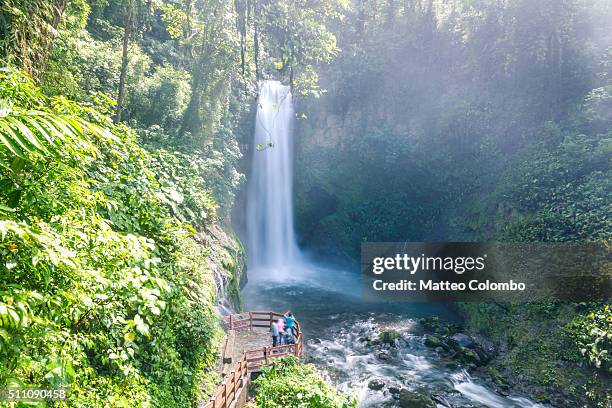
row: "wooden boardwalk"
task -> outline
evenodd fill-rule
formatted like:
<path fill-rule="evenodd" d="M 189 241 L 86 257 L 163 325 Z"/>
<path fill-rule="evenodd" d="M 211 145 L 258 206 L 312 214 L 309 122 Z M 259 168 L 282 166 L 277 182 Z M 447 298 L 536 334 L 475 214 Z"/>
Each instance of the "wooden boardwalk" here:
<path fill-rule="evenodd" d="M 299 358 L 303 353 L 302 334 L 300 325 L 297 321 L 293 332 L 295 343 L 273 347 L 270 331 L 271 326 L 277 319 L 282 318 L 282 314 L 269 311 L 252 311 L 223 317 L 222 321 L 227 334 L 222 347 L 222 371 L 223 381 L 209 401 L 200 406 L 204 408 L 241 408 L 246 402 L 247 390 L 251 374 L 260 371 L 262 366 L 268 365 L 278 358 L 293 355 Z"/>
<path fill-rule="evenodd" d="M 272 340 L 270 330 L 244 330 L 236 334 L 232 356 L 233 361 L 239 361 L 242 356 L 249 350 L 259 349 L 272 346 Z"/>

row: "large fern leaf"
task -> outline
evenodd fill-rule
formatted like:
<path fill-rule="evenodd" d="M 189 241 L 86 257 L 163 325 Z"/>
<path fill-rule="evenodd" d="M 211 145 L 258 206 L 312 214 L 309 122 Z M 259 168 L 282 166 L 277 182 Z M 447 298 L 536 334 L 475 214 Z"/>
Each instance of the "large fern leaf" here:
<path fill-rule="evenodd" d="M 55 154 L 62 146 L 68 143 L 83 145 L 90 145 L 87 140 L 86 135 L 88 133 L 99 136 L 105 133 L 104 129 L 73 116 L 56 114 L 37 110 L 24 110 L 0 104 L 0 148 L 8 151 L 11 155 L 26 159 L 32 154 L 47 155 Z"/>

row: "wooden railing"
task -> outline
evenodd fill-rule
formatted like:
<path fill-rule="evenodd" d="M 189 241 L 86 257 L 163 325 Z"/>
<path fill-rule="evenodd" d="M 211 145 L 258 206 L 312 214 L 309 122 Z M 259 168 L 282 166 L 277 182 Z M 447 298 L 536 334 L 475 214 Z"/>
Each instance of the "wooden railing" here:
<path fill-rule="evenodd" d="M 303 350 L 302 332 L 299 323 L 296 320 L 292 335 L 295 340 L 294 344 L 287 344 L 274 347 L 266 347 L 247 350 L 238 362 L 237 361 L 209 401 L 202 407 L 207 408 L 233 408 L 237 406 L 238 398 L 247 390 L 250 373 L 259 371 L 261 367 L 272 363 L 275 359 L 291 355 L 301 357 Z M 252 311 L 226 316 L 221 319 L 225 330 L 233 330 L 237 332 L 261 328 L 270 329 L 273 323 L 279 318 L 283 318 L 282 314 L 269 311 Z"/>
<path fill-rule="evenodd" d="M 242 359 L 234 365 L 233 369 L 223 380 L 213 395 L 204 406 L 204 408 L 223 408 L 236 407 L 237 400 L 242 392 L 246 392 L 248 385 L 248 375 L 246 355 L 243 355 Z"/>

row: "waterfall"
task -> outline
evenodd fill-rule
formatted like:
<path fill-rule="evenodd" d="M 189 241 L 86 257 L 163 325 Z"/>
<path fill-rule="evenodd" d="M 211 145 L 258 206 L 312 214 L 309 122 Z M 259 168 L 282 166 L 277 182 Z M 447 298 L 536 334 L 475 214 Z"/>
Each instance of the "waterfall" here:
<path fill-rule="evenodd" d="M 250 271 L 263 271 L 271 276 L 281 277 L 282 271 L 297 263 L 298 252 L 294 228 L 292 189 L 292 160 L 293 146 L 291 138 L 292 121 L 294 116 L 290 88 L 277 81 L 264 81 L 259 84 L 259 92 L 251 172 L 247 195 L 247 243 L 248 255 L 247 264 Z"/>

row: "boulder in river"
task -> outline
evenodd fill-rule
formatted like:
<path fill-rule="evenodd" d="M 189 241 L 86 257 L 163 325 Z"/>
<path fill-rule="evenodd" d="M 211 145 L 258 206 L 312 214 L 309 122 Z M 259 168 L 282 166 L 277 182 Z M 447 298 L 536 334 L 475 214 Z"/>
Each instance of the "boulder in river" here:
<path fill-rule="evenodd" d="M 422 327 L 425 331 L 432 332 L 441 332 L 441 325 L 439 319 L 440 318 L 433 316 L 435 317 L 424 318 L 419 320 L 419 322 Z"/>
<path fill-rule="evenodd" d="M 473 348 L 475 344 L 473 339 L 469 336 L 463 333 L 457 333 L 451 337 L 451 339 L 458 343 L 461 347 L 468 348 Z"/>
<path fill-rule="evenodd" d="M 432 394 L 432 399 L 439 404 L 443 406 L 448 408 L 452 408 L 452 406 L 443 395 L 439 394 L 434 394 L 433 396 Z"/>
<path fill-rule="evenodd" d="M 436 408 L 436 403 L 430 398 L 421 394 L 403 389 L 401 389 L 399 397 L 399 404 L 401 408 Z"/>
<path fill-rule="evenodd" d="M 399 398 L 400 393 L 402 389 L 401 385 L 397 384 L 391 384 L 388 386 L 388 390 L 391 395 L 395 398 L 396 396 Z"/>
<path fill-rule="evenodd" d="M 381 350 L 377 355 L 377 356 L 380 360 L 387 361 L 391 360 L 392 358 L 391 354 L 386 350 Z"/>
<path fill-rule="evenodd" d="M 424 344 L 429 347 L 434 348 L 443 346 L 443 344 L 440 339 L 436 336 L 430 335 L 426 335 L 425 337 Z"/>
<path fill-rule="evenodd" d="M 379 338 L 380 342 L 393 346 L 397 340 L 401 337 L 400 333 L 395 330 L 390 329 L 392 330 L 386 330 L 381 332 L 379 336 Z"/>
<path fill-rule="evenodd" d="M 368 384 L 368 388 L 372 390 L 380 390 L 386 386 L 384 385 L 386 385 L 384 381 L 380 379 L 372 379 Z"/>
<path fill-rule="evenodd" d="M 478 366 L 483 364 L 482 360 L 481 359 L 478 354 L 474 351 L 469 349 L 464 349 L 460 356 L 460 360 L 465 363 L 477 365 Z"/>

